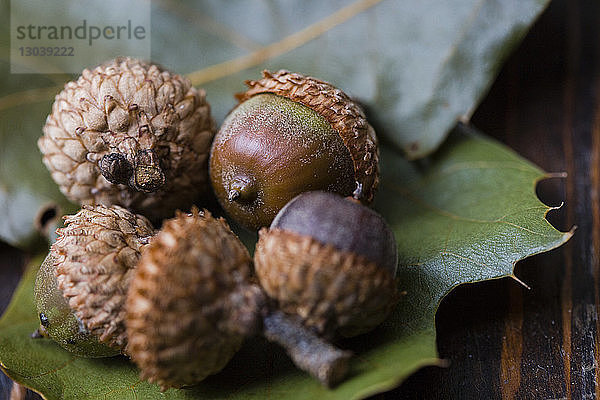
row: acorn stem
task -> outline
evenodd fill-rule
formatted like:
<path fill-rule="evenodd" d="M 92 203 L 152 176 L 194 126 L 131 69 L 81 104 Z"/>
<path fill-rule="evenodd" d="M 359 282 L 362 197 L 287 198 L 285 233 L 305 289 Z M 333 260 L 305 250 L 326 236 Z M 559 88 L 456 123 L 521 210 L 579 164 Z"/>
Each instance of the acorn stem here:
<path fill-rule="evenodd" d="M 257 192 L 255 186 L 254 180 L 252 178 L 245 176 L 236 176 L 230 185 L 228 192 L 228 198 L 229 202 L 237 201 L 246 203 L 250 203 L 255 200 L 257 196 Z"/>
<path fill-rule="evenodd" d="M 48 338 L 48 335 L 44 327 L 42 326 L 40 326 L 29 336 L 33 339 Z"/>
<path fill-rule="evenodd" d="M 155 192 L 161 189 L 165 185 L 166 181 L 165 175 L 160 165 L 160 161 L 154 151 L 150 149 L 138 151 L 134 160 L 135 165 L 129 186 L 138 191 L 149 193 Z"/>
<path fill-rule="evenodd" d="M 240 192 L 238 189 L 231 189 L 228 193 L 228 199 L 231 203 L 239 198 L 241 193 Z"/>
<path fill-rule="evenodd" d="M 322 384 L 328 387 L 332 387 L 342 381 L 348 371 L 351 352 L 338 349 L 306 328 L 296 319 L 279 311 L 271 311 L 263 317 L 263 334 L 265 338 L 282 346 L 297 366 L 319 380 Z"/>

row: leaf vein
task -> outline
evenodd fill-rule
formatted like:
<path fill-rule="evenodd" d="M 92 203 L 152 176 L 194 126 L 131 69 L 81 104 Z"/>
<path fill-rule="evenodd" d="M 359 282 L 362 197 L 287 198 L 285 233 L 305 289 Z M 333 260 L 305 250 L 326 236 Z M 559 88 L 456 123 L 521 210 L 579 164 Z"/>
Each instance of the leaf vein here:
<path fill-rule="evenodd" d="M 419 184 L 411 186 L 411 190 L 415 191 L 424 186 L 431 183 L 432 181 L 444 178 L 452 174 L 466 170 L 507 169 L 511 169 L 526 173 L 539 174 L 537 170 L 533 170 L 528 166 L 519 166 L 517 161 L 505 161 L 491 162 L 480 161 L 476 162 L 471 162 L 457 163 L 430 174 L 419 180 Z"/>
<path fill-rule="evenodd" d="M 262 48 L 260 44 L 241 34 L 227 25 L 223 24 L 208 16 L 190 7 L 183 3 L 170 0 L 164 0 L 160 2 L 164 5 L 166 10 L 175 12 L 180 17 L 194 21 L 194 26 L 202 30 L 220 38 L 242 49 L 252 51 L 256 51 Z"/>
<path fill-rule="evenodd" d="M 523 212 L 535 210 L 543 210 L 544 212 L 550 209 L 546 206 L 542 204 L 543 205 L 528 207 L 521 209 L 505 214 L 494 221 L 495 222 L 500 222 L 504 220 L 506 218 L 510 216 L 518 214 Z"/>
<path fill-rule="evenodd" d="M 520 225 L 507 221 L 503 220 L 508 214 L 494 220 L 487 220 L 471 218 L 458 215 L 435 206 L 427 202 L 423 199 L 414 195 L 410 192 L 402 189 L 399 185 L 393 185 L 393 189 L 399 193 L 402 196 L 420 206 L 440 215 L 454 220 L 474 223 L 483 224 L 504 224 L 509 225 L 535 235 L 543 237 L 554 237 L 554 235 L 535 231 Z M 538 207 L 532 207 L 524 209 L 523 211 L 530 209 L 550 209 L 546 206 L 540 206 Z"/>
<path fill-rule="evenodd" d="M 493 223 L 497 223 L 506 224 L 530 233 L 534 235 L 535 235 L 543 237 L 553 237 L 556 235 L 547 234 L 535 231 L 517 224 L 511 222 L 505 221 L 493 221 Z"/>
<path fill-rule="evenodd" d="M 50 101 L 57 92 L 61 90 L 62 86 L 50 86 L 52 87 L 37 88 L 8 94 L 0 97 L 0 111 L 22 105 L 39 102 Z"/>
<path fill-rule="evenodd" d="M 129 386 L 120 388 L 112 389 L 107 392 L 95 397 L 95 398 L 99 398 L 101 396 L 105 399 L 107 399 L 110 394 L 131 390 L 134 395 L 134 396 L 137 400 L 137 394 L 135 390 L 135 387 L 141 383 L 143 381 L 139 380 L 133 384 Z"/>
<path fill-rule="evenodd" d="M 188 74 L 186 75 L 193 85 L 198 86 L 228 76 L 246 69 L 260 64 L 270 59 L 288 52 L 320 36 L 357 15 L 371 8 L 383 0 L 357 0 L 357 1 L 312 24 L 301 30 L 285 37 L 281 40 L 271 44 L 249 54 L 207 67 Z"/>
<path fill-rule="evenodd" d="M 5 364 L 0 362 L 0 366 L 3 369 L 10 371 L 15 374 L 16 374 L 25 379 L 37 379 L 41 377 L 55 373 L 63 369 L 73 362 L 79 358 L 75 357 L 67 361 L 63 364 L 54 369 L 48 371 L 37 375 L 28 376 L 12 370 L 5 365 Z"/>
<path fill-rule="evenodd" d="M 450 256 L 458 258 L 462 260 L 468 261 L 478 266 L 483 267 L 488 269 L 492 268 L 488 265 L 482 262 L 478 261 L 466 256 L 463 256 L 459 254 L 451 252 L 444 251 L 440 251 L 440 255 L 443 256 Z"/>

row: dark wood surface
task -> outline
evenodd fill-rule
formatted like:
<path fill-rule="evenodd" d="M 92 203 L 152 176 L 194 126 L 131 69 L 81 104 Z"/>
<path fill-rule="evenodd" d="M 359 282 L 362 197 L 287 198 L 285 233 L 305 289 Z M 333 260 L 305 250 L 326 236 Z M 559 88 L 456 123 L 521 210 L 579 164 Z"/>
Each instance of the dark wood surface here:
<path fill-rule="evenodd" d="M 568 178 L 543 181 L 538 188 L 538 195 L 549 205 L 565 204 L 561 209 L 551 212 L 548 217 L 553 224 L 564 231 L 577 224 L 576 234 L 568 244 L 554 251 L 518 262 L 515 274 L 530 286 L 529 290 L 512 280 L 504 279 L 459 287 L 444 300 L 437 314 L 438 346 L 441 357 L 449 361 L 449 368 L 427 367 L 415 373 L 399 389 L 375 397 L 383 399 L 589 399 L 600 398 L 600 323 L 598 318 L 600 267 L 600 79 L 600 0 L 579 1 L 555 0 L 536 23 L 519 48 L 508 61 L 492 88 L 473 117 L 472 122 L 479 129 L 506 144 L 547 171 L 568 173 Z M 24 256 L 6 246 L 0 246 L 0 313 L 4 309 L 20 275 Z M 2 376 L 0 398 L 7 398 L 11 383 Z"/>
<path fill-rule="evenodd" d="M 564 1 L 552 2 L 503 69 L 491 90 L 472 118 L 472 123 L 484 132 L 500 140 L 547 171 L 568 173 L 568 179 L 544 181 L 538 186 L 538 195 L 549 205 L 565 203 L 562 209 L 550 213 L 547 219 L 564 231 L 574 225 L 578 227 L 571 241 L 557 250 L 519 262 L 516 267 L 516 275 L 530 286 L 530 291 L 509 279 L 459 287 L 444 300 L 437 314 L 438 344 L 440 355 L 450 361 L 449 369 L 424 368 L 385 398 L 454 399 L 594 399 L 600 395 L 599 365 L 600 339 L 598 315 L 600 267 L 598 255 L 600 250 L 600 205 L 598 199 L 600 188 L 600 1 Z"/>

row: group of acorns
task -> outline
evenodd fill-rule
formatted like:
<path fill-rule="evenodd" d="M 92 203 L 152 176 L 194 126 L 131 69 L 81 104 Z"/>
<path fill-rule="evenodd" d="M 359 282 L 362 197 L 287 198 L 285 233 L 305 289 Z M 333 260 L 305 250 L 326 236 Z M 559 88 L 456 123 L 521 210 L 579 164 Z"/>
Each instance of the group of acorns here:
<path fill-rule="evenodd" d="M 237 96 L 241 103 L 229 113 L 217 134 L 205 93 L 180 76 L 139 60 L 115 59 L 83 73 L 57 96 L 38 143 L 45 164 L 65 195 L 83 206 L 77 214 L 68 216 L 37 276 L 35 295 L 41 325 L 36 336 L 48 336 L 73 353 L 89 358 L 126 354 L 140 367 L 142 378 L 159 384 L 162 389 L 192 385 L 223 369 L 248 336 L 260 334 L 284 347 L 296 365 L 331 387 L 344 379 L 351 353 L 337 349 L 327 341 L 368 332 L 384 320 L 399 299 L 396 282 L 397 252 L 394 236 L 383 219 L 368 207 L 378 183 L 378 153 L 376 136 L 360 107 L 343 92 L 320 80 L 285 71 L 263 73 L 263 80 L 246 82 L 250 89 Z M 213 194 L 230 217 L 250 230 L 261 229 L 253 258 L 224 220 L 192 205 Z M 157 232 L 150 221 L 163 227 Z"/>

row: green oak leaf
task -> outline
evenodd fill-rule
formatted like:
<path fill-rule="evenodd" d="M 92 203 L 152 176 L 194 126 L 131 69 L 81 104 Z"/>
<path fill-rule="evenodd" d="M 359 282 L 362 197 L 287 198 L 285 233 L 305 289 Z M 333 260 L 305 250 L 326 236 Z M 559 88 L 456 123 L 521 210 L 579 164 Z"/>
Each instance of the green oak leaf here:
<path fill-rule="evenodd" d="M 41 259 L 36 260 L 29 269 L 0 324 L 0 365 L 8 376 L 50 399 L 222 399 L 350 399 L 363 398 L 396 386 L 421 366 L 440 364 L 435 345 L 435 313 L 442 298 L 456 286 L 465 283 L 511 276 L 516 262 L 529 256 L 555 248 L 568 240 L 572 234 L 556 231 L 544 217 L 551 208 L 541 203 L 535 193 L 536 183 L 548 175 L 504 146 L 483 137 L 467 127 L 460 125 L 446 143 L 431 157 L 420 163 L 406 161 L 396 151 L 384 146 L 381 154 L 382 180 L 376 206 L 390 224 L 397 238 L 399 251 L 399 287 L 405 293 L 391 317 L 372 332 L 344 342 L 355 354 L 348 379 L 333 390 L 326 389 L 292 365 L 280 349 L 260 339 L 251 339 L 222 372 L 189 389 L 171 389 L 161 394 L 157 386 L 139 381 L 137 369 L 123 357 L 91 360 L 75 357 L 48 340 L 28 337 L 39 324 L 33 302 L 34 275 Z"/>
<path fill-rule="evenodd" d="M 524 35 L 531 24 L 547 4 L 549 0 L 428 0 L 416 1 L 369 0 L 237 1 L 219 2 L 206 0 L 194 2 L 164 0 L 152 2 L 152 60 L 189 77 L 195 85 L 205 88 L 218 123 L 235 104 L 233 93 L 244 90 L 243 80 L 259 78 L 261 69 L 289 69 L 332 82 L 376 112 L 372 116 L 380 134 L 413 159 L 435 151 L 458 120 L 467 120 L 495 77 L 503 61 Z M 20 247 L 29 246 L 35 237 L 34 223 L 41 209 L 49 204 L 69 205 L 52 183 L 35 146 L 53 97 L 71 77 L 63 75 L 10 74 L 9 42 L 10 24 L 9 0 L 0 0 L 0 166 L 0 218 L 7 223 L 0 225 L 0 239 Z M 72 20 L 74 27 L 86 17 L 73 12 L 64 14 L 61 24 Z M 32 21 L 38 10 L 32 7 L 28 14 Z M 35 64 L 28 67 L 35 72 Z"/>

